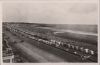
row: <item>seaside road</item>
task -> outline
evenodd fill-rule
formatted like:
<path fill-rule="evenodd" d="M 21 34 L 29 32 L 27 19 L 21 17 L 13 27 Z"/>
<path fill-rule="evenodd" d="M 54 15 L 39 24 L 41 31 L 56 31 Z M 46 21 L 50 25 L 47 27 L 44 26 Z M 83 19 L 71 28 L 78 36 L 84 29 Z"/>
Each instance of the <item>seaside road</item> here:
<path fill-rule="evenodd" d="M 82 61 L 80 57 L 77 56 L 64 51 L 57 48 L 55 48 L 51 46 L 45 44 L 41 42 L 41 43 L 37 41 L 27 38 L 21 38 L 13 35 L 11 32 L 7 31 L 4 33 L 8 33 L 6 35 L 10 37 L 11 41 L 14 40 L 16 41 L 17 40 L 23 39 L 25 41 L 23 42 L 20 43 L 20 42 L 13 45 L 13 46 L 19 50 L 16 50 L 21 52 L 19 53 L 21 53 L 23 57 L 27 58 L 27 60 L 29 60 L 31 62 L 43 62 L 41 63 L 48 62 L 84 62 L 88 61 L 89 62 L 88 60 L 84 61 Z"/>

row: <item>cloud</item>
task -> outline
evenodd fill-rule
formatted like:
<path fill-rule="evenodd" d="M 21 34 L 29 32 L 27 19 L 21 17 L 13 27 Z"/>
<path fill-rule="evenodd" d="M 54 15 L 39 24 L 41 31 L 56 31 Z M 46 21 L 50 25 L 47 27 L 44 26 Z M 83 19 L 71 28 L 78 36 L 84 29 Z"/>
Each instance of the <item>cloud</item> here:
<path fill-rule="evenodd" d="M 86 3 L 84 4 L 80 4 L 82 5 L 76 4 L 75 4 L 71 7 L 69 11 L 73 13 L 77 13 L 78 15 L 78 13 L 85 14 L 91 13 L 97 11 L 97 7 L 98 9 L 97 4 L 90 4 L 92 3 L 88 4 L 90 3 Z"/>

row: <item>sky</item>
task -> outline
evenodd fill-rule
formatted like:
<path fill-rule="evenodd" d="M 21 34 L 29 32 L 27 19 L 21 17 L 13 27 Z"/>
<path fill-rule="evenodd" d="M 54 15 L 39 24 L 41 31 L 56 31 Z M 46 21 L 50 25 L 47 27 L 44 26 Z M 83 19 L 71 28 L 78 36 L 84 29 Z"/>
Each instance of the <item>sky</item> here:
<path fill-rule="evenodd" d="M 15 2 L 14 3 L 10 2 L 9 3 L 5 2 L 7 3 L 3 3 L 2 10 L 3 8 L 3 22 L 23 22 L 38 23 L 54 24 L 97 24 L 98 22 L 98 4 L 94 2 L 95 3 L 91 2 L 93 3 L 87 2 L 88 3 L 84 2 L 85 3 L 81 2 L 77 2 L 73 3 L 69 2 L 60 2 L 62 3 L 58 2 L 24 2 L 26 3 L 22 2 L 17 2 L 19 3 Z"/>
<path fill-rule="evenodd" d="M 0 0 L 1 1 L 93 1 L 97 2 L 99 0 Z"/>

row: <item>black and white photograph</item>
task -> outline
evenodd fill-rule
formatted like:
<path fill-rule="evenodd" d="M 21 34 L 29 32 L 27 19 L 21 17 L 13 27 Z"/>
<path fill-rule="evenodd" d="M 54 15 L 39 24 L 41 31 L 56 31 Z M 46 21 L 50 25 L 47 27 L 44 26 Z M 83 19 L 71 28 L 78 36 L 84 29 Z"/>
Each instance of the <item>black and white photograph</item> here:
<path fill-rule="evenodd" d="M 2 5 L 2 17 L 3 15 L 2 22 L 2 62 L 5 63 L 98 63 L 98 19 L 98 3 L 96 2 L 13 2 L 4 2 Z"/>

